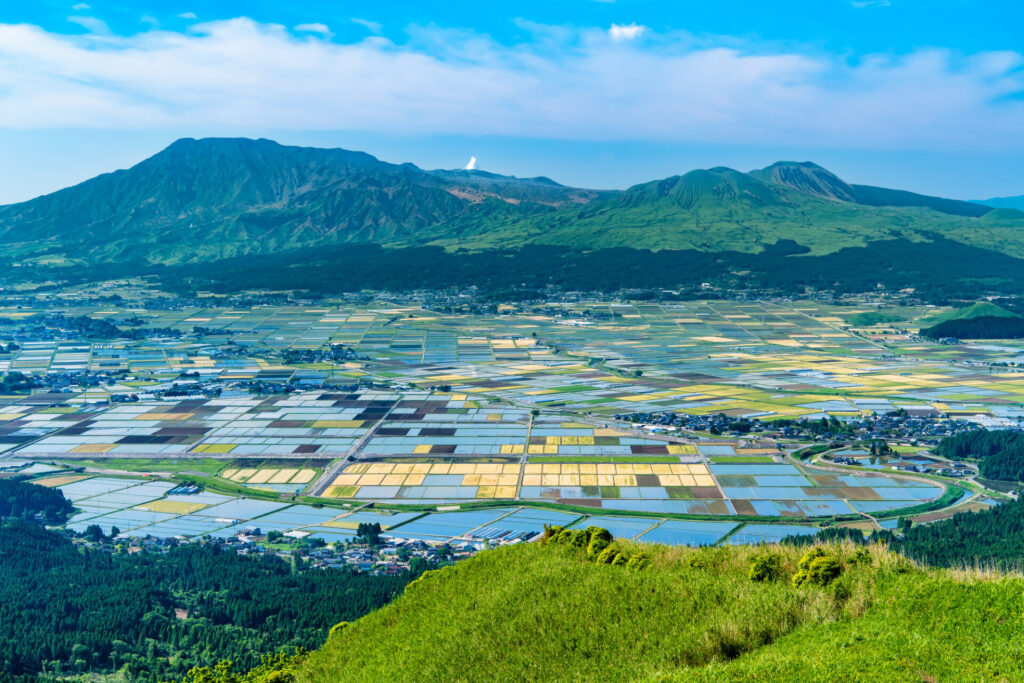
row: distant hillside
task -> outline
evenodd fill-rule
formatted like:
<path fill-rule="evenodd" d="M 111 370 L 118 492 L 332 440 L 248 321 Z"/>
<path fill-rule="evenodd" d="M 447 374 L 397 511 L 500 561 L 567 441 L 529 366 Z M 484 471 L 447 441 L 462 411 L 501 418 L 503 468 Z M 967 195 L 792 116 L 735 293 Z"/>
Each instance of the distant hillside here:
<path fill-rule="evenodd" d="M 388 164 L 362 152 L 284 146 L 268 140 L 230 139 L 183 139 L 129 169 L 106 174 L 28 202 L 0 207 L 0 261 L 60 265 L 205 263 L 246 255 L 275 255 L 308 248 L 374 244 L 395 248 L 434 245 L 450 250 L 489 251 L 533 245 L 558 246 L 581 250 L 617 248 L 816 257 L 895 240 L 918 244 L 946 241 L 1024 259 L 1024 213 L 889 189 L 849 184 L 812 162 L 780 162 L 748 174 L 720 166 L 644 183 L 616 193 L 565 187 L 545 177 L 522 179 L 479 171 L 424 170 L 410 164 Z"/>
<path fill-rule="evenodd" d="M 920 335 L 934 339 L 941 339 L 950 338 L 976 340 L 989 339 L 1019 339 L 1024 338 L 1024 318 L 996 316 L 982 316 L 970 318 L 945 321 L 919 331 Z"/>
<path fill-rule="evenodd" d="M 1008 216 L 986 222 L 988 209 L 971 204 L 896 191 L 849 185 L 814 164 L 781 163 L 748 174 L 722 167 L 695 171 L 635 186 L 619 194 L 579 207 L 531 217 L 501 225 L 488 224 L 469 230 L 425 229 L 421 238 L 448 248 L 483 249 L 518 246 L 524 242 L 574 247 L 609 248 L 627 246 L 639 249 L 760 252 L 785 239 L 796 243 L 811 255 L 831 254 L 843 248 L 860 247 L 886 239 L 929 241 L 938 236 L 1024 258 L 1024 220 Z"/>
<path fill-rule="evenodd" d="M 765 181 L 788 186 L 804 193 L 822 198 L 870 206 L 915 207 L 929 208 L 945 214 L 972 217 L 980 217 L 990 211 L 991 207 L 963 201 L 940 198 L 904 191 L 871 186 L 847 184 L 829 171 L 811 162 L 780 162 L 759 171 L 755 171 L 750 174 Z"/>
<path fill-rule="evenodd" d="M 1018 195 L 1020 196 L 1000 197 L 982 200 L 972 200 L 973 203 L 995 208 L 1007 208 L 1011 209 L 1024 210 L 1024 195 Z"/>
<path fill-rule="evenodd" d="M 534 544 L 490 551 L 409 584 L 403 596 L 390 605 L 336 631 L 295 673 L 299 683 L 396 680 L 496 680 L 656 681 L 1016 680 L 1024 676 L 1024 665 L 1017 646 L 1024 580 L 975 580 L 943 570 L 922 570 L 880 547 L 858 552 L 853 546 L 824 546 L 820 563 L 808 564 L 801 587 L 792 580 L 806 547 L 731 547 L 696 550 L 623 544 L 625 553 L 647 553 L 650 566 L 640 569 L 588 561 L 583 548 Z"/>
<path fill-rule="evenodd" d="M 986 317 L 997 317 L 1018 318 L 1016 314 L 996 304 L 986 301 L 980 301 L 965 307 L 958 308 L 939 314 L 923 318 L 917 322 L 922 328 L 932 326 L 949 321 Z"/>

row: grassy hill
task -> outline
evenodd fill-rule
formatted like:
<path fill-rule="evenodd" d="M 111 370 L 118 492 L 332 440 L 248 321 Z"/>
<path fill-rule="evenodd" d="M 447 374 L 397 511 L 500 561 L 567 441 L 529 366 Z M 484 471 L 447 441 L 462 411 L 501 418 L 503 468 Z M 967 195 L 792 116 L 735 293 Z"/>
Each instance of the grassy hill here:
<path fill-rule="evenodd" d="M 839 577 L 796 587 L 791 579 L 806 548 L 723 547 L 698 550 L 644 546 L 650 565 L 641 570 L 588 561 L 584 549 L 569 546 L 533 544 L 493 550 L 412 583 L 398 601 L 337 631 L 295 671 L 296 680 L 305 683 L 342 681 L 481 680 L 705 681 L 746 680 L 837 681 L 886 680 L 1016 680 L 1024 676 L 1024 643 L 1017 635 L 1024 623 L 1024 579 L 977 572 L 922 569 L 880 547 L 826 546 L 831 559 L 812 566 L 812 576 L 825 577 L 824 565 L 839 567 Z M 752 561 L 773 554 L 776 580 L 754 581 L 750 579 Z M 626 552 L 639 552 L 635 546 L 621 545 Z"/>
<path fill-rule="evenodd" d="M 923 318 L 917 321 L 920 327 L 924 328 L 955 320 L 966 320 L 985 317 L 998 317 L 1015 318 L 1020 316 L 996 304 L 985 301 L 980 301 L 965 307 L 956 308 L 943 313 Z"/>

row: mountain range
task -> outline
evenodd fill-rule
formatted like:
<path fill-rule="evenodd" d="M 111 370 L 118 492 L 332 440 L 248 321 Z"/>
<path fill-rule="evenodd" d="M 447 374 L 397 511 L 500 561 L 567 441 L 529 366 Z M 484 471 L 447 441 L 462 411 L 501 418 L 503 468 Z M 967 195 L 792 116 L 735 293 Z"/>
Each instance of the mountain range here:
<path fill-rule="evenodd" d="M 972 200 L 974 203 L 994 208 L 1006 208 L 1024 210 L 1024 194 L 1019 196 L 990 198 L 986 200 Z"/>
<path fill-rule="evenodd" d="M 450 250 L 482 251 L 548 244 L 576 249 L 616 248 L 761 253 L 784 241 L 793 254 L 823 255 L 884 240 L 926 242 L 941 239 L 1024 258 L 1024 212 L 870 186 L 850 184 L 812 162 L 781 162 L 749 173 L 718 167 L 640 184 L 623 191 L 600 191 L 563 186 L 546 177 L 518 178 L 479 171 L 425 170 L 410 164 L 389 164 L 363 152 L 284 146 L 266 139 L 182 139 L 138 164 L 29 201 L 0 207 L 0 254 L 11 260 L 58 265 L 108 263 L 200 263 L 240 256 L 276 254 L 298 249 L 351 244 L 375 244 L 391 247 L 434 245 Z"/>

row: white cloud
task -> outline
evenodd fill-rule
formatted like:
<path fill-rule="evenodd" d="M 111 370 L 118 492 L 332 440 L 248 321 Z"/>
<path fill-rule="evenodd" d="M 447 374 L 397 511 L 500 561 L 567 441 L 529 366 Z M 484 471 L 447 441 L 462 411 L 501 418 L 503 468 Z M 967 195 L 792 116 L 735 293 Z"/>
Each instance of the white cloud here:
<path fill-rule="evenodd" d="M 1019 52 L 990 52 L 964 56 L 936 49 L 858 57 L 798 53 L 729 39 L 728 43 L 651 33 L 645 41 L 624 41 L 611 45 L 605 30 L 553 31 L 540 40 L 508 46 L 476 34 L 430 28 L 412 29 L 408 43 L 395 43 L 377 35 L 348 44 L 299 37 L 286 28 L 243 18 L 192 25 L 187 31 L 151 30 L 128 36 L 111 36 L 94 24 L 89 35 L 67 35 L 24 24 L 0 24 L 0 128 L 214 129 L 242 134 L 272 130 L 354 130 L 406 134 L 502 135 L 583 140 L 654 140 L 889 149 L 979 148 L 1024 150 L 1024 58 Z"/>
<path fill-rule="evenodd" d="M 72 11 L 82 11 L 90 9 L 90 5 L 85 3 L 78 3 L 72 6 Z"/>
<path fill-rule="evenodd" d="M 95 17 L 85 16 L 68 16 L 67 21 L 81 26 L 90 32 L 96 34 L 111 34 L 110 30 L 107 24 L 103 21 Z"/>
<path fill-rule="evenodd" d="M 197 19 L 197 15 L 193 12 L 185 12 L 177 15 L 180 18 L 188 20 L 193 20 Z"/>
<path fill-rule="evenodd" d="M 373 21 L 357 18 L 351 18 L 351 21 L 364 27 L 372 33 L 375 34 L 380 34 L 382 30 L 382 24 Z"/>
<path fill-rule="evenodd" d="M 626 41 L 638 38 L 646 29 L 646 27 L 635 23 L 627 24 L 615 24 L 613 23 L 609 30 L 609 34 L 612 40 L 617 41 Z"/>
<path fill-rule="evenodd" d="M 887 7 L 891 5 L 890 0 L 851 0 L 851 5 L 856 8 L 877 7 Z"/>
<path fill-rule="evenodd" d="M 475 156 L 471 156 L 469 162 L 465 165 L 465 170 L 472 171 L 477 169 L 477 159 Z"/>
<path fill-rule="evenodd" d="M 306 33 L 316 33 L 329 38 L 333 35 L 328 26 L 322 23 L 305 23 L 294 26 L 295 31 Z"/>

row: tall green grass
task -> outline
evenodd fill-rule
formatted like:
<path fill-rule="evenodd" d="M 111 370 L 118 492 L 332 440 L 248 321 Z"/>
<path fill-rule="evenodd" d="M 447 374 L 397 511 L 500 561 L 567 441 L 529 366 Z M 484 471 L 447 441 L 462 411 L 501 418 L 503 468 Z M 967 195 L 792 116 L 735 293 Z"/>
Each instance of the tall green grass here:
<path fill-rule="evenodd" d="M 652 565 L 642 571 L 595 563 L 578 547 L 534 544 L 492 550 L 418 580 L 394 603 L 339 630 L 298 669 L 296 680 L 305 683 L 344 681 L 476 681 L 789 680 L 793 681 L 930 680 L 1024 680 L 1024 580 L 993 574 L 922 569 L 878 546 L 858 556 L 854 546 L 832 546 L 827 549 L 843 566 L 842 574 L 828 586 L 794 586 L 791 579 L 806 548 L 721 547 L 697 550 L 643 545 Z M 769 553 L 777 557 L 778 579 L 758 583 L 749 578 L 752 561 Z M 635 552 L 635 545 L 615 542 L 625 552 Z"/>
<path fill-rule="evenodd" d="M 347 627 L 310 658 L 298 676 L 300 681 L 442 680 L 447 681 L 506 680 L 633 680 L 732 659 L 765 646 L 807 624 L 825 624 L 864 607 L 864 595 L 838 600 L 833 590 L 796 588 L 787 580 L 753 584 L 748 577 L 750 558 L 764 551 L 750 548 L 686 549 L 654 549 L 650 568 L 638 571 L 586 561 L 584 551 L 565 546 L 533 544 L 490 551 L 416 582 L 393 604 Z M 793 574 L 800 550 L 777 550 L 784 570 Z M 863 570 L 845 581 L 860 593 L 871 574 Z"/>

